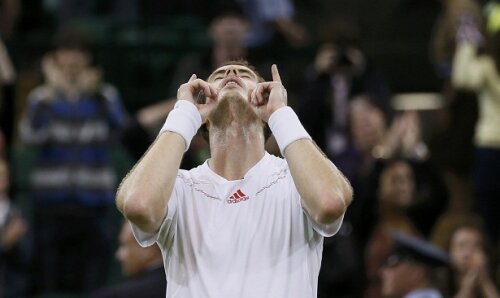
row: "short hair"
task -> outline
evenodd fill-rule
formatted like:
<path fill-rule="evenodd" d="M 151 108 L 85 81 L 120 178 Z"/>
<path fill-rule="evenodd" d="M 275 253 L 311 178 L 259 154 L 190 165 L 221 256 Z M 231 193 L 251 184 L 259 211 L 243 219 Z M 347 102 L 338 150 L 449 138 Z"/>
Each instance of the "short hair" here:
<path fill-rule="evenodd" d="M 208 80 L 209 80 L 214 72 L 219 68 L 230 65 L 237 65 L 246 67 L 250 69 L 256 76 L 259 83 L 265 81 L 264 79 L 259 73 L 254 66 L 244 59 L 241 59 L 237 60 L 231 60 L 227 61 L 221 65 L 216 68 L 209 76 L 207 79 Z"/>
<path fill-rule="evenodd" d="M 81 27 L 77 26 L 64 26 L 59 29 L 55 34 L 53 40 L 53 46 L 54 50 L 76 50 L 87 53 L 92 55 L 94 51 L 94 42 L 92 36 L 88 31 Z"/>
<path fill-rule="evenodd" d="M 213 71 L 211 73 L 208 77 L 207 80 L 208 81 L 216 70 L 222 67 L 229 65 L 237 65 L 244 66 L 248 68 L 253 72 L 254 72 L 256 76 L 259 83 L 265 81 L 263 77 L 259 74 L 255 67 L 246 60 L 242 59 L 238 60 L 231 60 L 226 62 L 219 66 Z M 202 104 L 206 102 L 206 99 L 203 93 L 201 91 L 197 94 L 196 99 L 197 103 L 201 103 Z"/>

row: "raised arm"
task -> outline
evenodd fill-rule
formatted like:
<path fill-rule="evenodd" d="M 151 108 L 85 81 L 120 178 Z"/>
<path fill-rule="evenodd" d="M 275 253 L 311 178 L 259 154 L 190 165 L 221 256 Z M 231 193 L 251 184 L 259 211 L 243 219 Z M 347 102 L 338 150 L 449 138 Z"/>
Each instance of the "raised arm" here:
<path fill-rule="evenodd" d="M 477 57 L 477 46 L 473 43 L 467 41 L 463 41 L 457 45 L 457 48 L 454 56 L 452 72 L 452 82 L 455 87 L 462 88 L 474 91 L 480 89 L 484 82 L 485 77 L 484 75 L 485 69 L 484 58 L 482 59 Z"/>
<path fill-rule="evenodd" d="M 190 80 L 179 88 L 177 96 L 179 100 L 173 110 L 169 115 L 158 137 L 138 163 L 133 168 L 129 174 L 123 180 L 117 192 L 116 201 L 117 208 L 123 213 L 125 217 L 146 232 L 157 232 L 167 212 L 167 205 L 172 192 L 183 155 L 189 146 L 189 142 L 206 118 L 207 111 L 211 106 L 216 95 L 216 91 L 205 82 L 193 75 Z M 202 90 L 207 98 L 207 103 L 202 105 L 195 104 L 195 94 Z"/>
<path fill-rule="evenodd" d="M 289 165 L 291 173 L 297 188 L 302 198 L 304 206 L 312 218 L 317 222 L 323 224 L 331 224 L 345 213 L 346 209 L 352 200 L 352 189 L 348 181 L 344 176 L 334 165 L 331 161 L 327 159 L 317 146 L 310 139 L 300 139 L 287 146 L 284 151 L 284 155 Z"/>
<path fill-rule="evenodd" d="M 286 106 L 287 100 L 286 91 L 281 82 L 277 68 L 274 64 L 272 68 L 273 81 L 259 84 L 251 96 L 252 103 L 259 107 L 259 114 L 262 119 L 268 122 L 283 155 L 287 160 L 295 184 L 302 198 L 304 207 L 312 218 L 320 224 L 330 224 L 343 215 L 352 200 L 352 189 L 347 179 L 320 150 L 311 139 L 300 123 L 298 118 L 291 108 Z M 269 98 L 266 103 L 262 94 L 269 93 Z"/>
<path fill-rule="evenodd" d="M 456 36 L 456 40 L 457 44 L 453 59 L 452 72 L 452 82 L 455 87 L 476 91 L 482 87 L 485 82 L 485 68 L 488 64 L 485 60 L 484 56 L 480 58 L 477 55 L 479 46 L 482 42 L 483 38 L 478 22 L 471 15 L 464 15 L 458 19 L 458 26 Z"/>

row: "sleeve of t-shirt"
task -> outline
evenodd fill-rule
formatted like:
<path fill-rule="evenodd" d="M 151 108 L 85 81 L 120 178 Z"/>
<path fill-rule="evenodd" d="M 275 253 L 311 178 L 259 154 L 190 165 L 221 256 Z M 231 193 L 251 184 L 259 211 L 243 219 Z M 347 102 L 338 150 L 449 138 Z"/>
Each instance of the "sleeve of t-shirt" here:
<path fill-rule="evenodd" d="M 143 247 L 150 246 L 157 242 L 165 243 L 167 239 L 171 239 L 173 235 L 173 231 L 175 231 L 175 227 L 177 218 L 178 202 L 182 187 L 179 179 L 177 179 L 171 196 L 169 200 L 167 208 L 167 212 L 163 221 L 158 231 L 154 233 L 149 233 L 142 230 L 137 226 L 131 222 L 130 222 L 134 236 L 139 244 Z"/>
<path fill-rule="evenodd" d="M 322 224 L 315 221 L 309 214 L 303 204 L 303 201 L 296 187 L 290 172 L 289 174 L 289 179 L 290 187 L 293 193 L 293 197 L 297 200 L 300 205 L 302 209 L 313 229 L 321 235 L 325 237 L 330 237 L 334 235 L 339 231 L 341 226 L 343 222 L 344 214 L 337 219 L 337 220 L 330 224 Z"/>
<path fill-rule="evenodd" d="M 339 231 L 341 227 L 343 222 L 344 214 L 340 217 L 334 222 L 330 224 L 322 224 L 318 223 L 311 218 L 306 209 L 302 206 L 304 212 L 307 216 L 309 221 L 312 225 L 314 230 L 318 232 L 321 235 L 325 237 L 330 237 L 334 235 Z M 302 204 L 302 200 L 300 200 L 301 202 L 301 206 Z"/>

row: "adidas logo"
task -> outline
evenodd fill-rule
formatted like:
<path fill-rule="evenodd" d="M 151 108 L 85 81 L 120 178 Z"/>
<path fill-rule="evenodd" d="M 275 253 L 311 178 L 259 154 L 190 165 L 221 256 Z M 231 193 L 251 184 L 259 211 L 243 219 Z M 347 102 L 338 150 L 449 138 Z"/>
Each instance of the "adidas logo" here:
<path fill-rule="evenodd" d="M 239 189 L 228 198 L 227 203 L 232 204 L 232 203 L 236 203 L 247 200 L 250 198 Z"/>

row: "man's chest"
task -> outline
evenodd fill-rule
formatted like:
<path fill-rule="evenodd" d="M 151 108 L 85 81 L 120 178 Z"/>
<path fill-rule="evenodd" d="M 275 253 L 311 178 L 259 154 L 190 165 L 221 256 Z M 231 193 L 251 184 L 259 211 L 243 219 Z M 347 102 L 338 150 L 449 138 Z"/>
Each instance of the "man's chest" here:
<path fill-rule="evenodd" d="M 191 247 L 212 252 L 221 253 L 237 250 L 248 250 L 257 245 L 254 249 L 261 249 L 265 247 L 272 250 L 280 250 L 291 241 L 300 241 L 304 240 L 305 218 L 299 200 L 298 194 L 286 182 L 284 176 L 277 175 L 268 179 L 256 179 L 252 181 L 241 180 L 223 184 L 195 183 L 187 189 L 178 207 L 179 217 L 177 223 L 177 233 L 184 235 L 182 240 L 189 242 Z"/>

